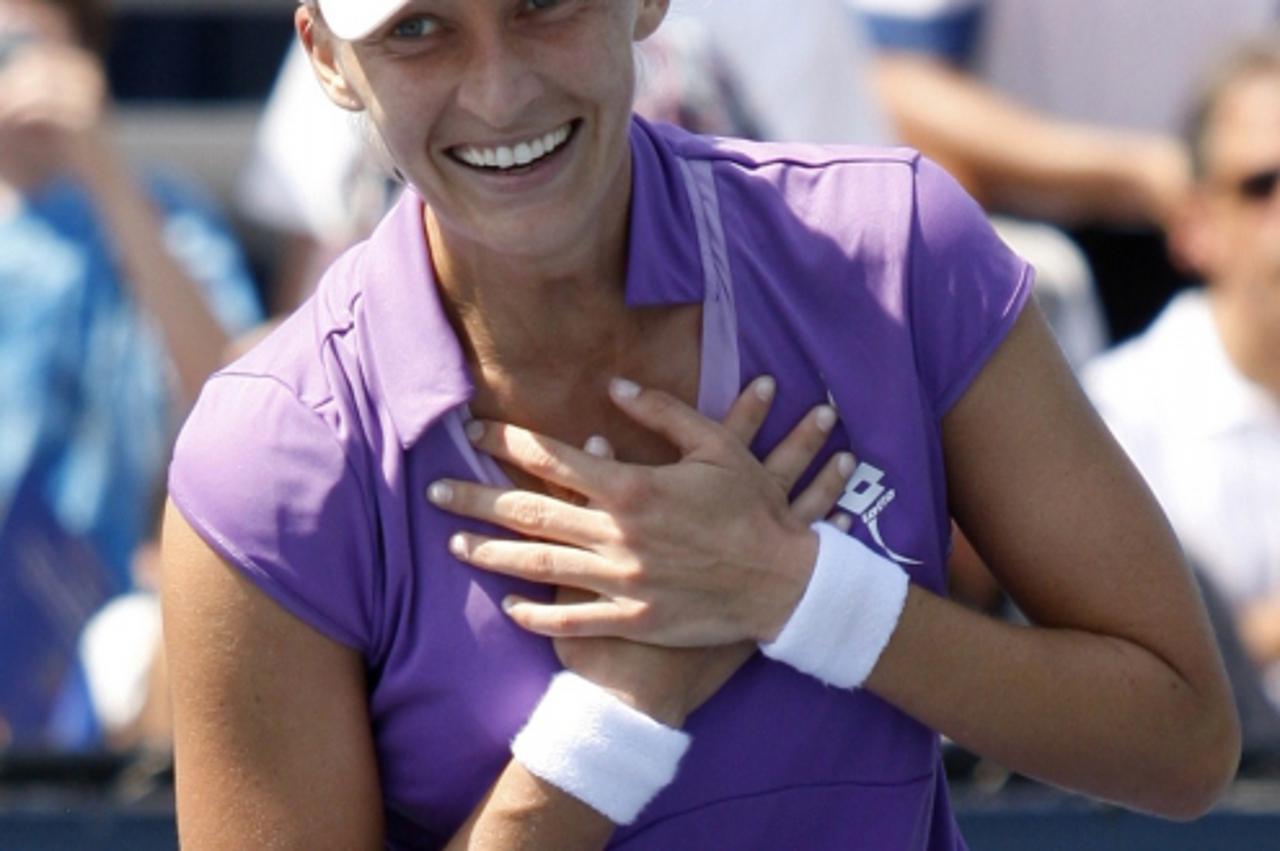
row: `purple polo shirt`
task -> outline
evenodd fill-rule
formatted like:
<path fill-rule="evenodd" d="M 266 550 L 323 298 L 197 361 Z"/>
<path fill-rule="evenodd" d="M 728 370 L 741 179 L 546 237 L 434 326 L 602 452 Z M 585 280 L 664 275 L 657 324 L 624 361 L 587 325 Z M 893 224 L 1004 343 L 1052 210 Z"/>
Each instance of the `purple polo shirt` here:
<path fill-rule="evenodd" d="M 475 455 L 462 433 L 471 387 L 463 354 L 440 305 L 422 225 L 422 199 L 409 191 L 369 240 L 336 262 L 310 301 L 261 346 L 209 380 L 177 444 L 170 480 L 171 498 L 203 538 L 283 608 L 364 657 L 391 848 L 441 845 L 459 827 L 509 759 L 508 746 L 558 667 L 550 642 L 519 631 L 498 605 L 512 591 L 547 598 L 550 590 L 483 573 L 455 561 L 445 549 L 449 534 L 470 524 L 432 508 L 422 494 L 441 476 L 506 482 L 493 460 Z M 812 406 L 831 397 L 844 415 L 823 456 L 848 447 L 862 462 L 841 503 L 856 518 L 854 534 L 900 564 L 922 585 L 941 593 L 950 536 L 939 423 L 1007 333 L 1030 291 L 1031 271 L 997 239 L 977 206 L 940 170 L 911 151 L 766 145 L 710 140 L 636 120 L 630 137 L 635 161 L 626 298 L 632 306 L 704 304 L 699 406 L 708 416 L 721 417 L 746 381 L 765 372 L 779 378 L 780 393 L 756 448 L 771 446 Z M 963 849 L 948 803 L 936 734 L 866 691 L 837 691 L 757 654 L 686 725 L 694 740 L 678 777 L 611 846 L 630 848 Z"/>

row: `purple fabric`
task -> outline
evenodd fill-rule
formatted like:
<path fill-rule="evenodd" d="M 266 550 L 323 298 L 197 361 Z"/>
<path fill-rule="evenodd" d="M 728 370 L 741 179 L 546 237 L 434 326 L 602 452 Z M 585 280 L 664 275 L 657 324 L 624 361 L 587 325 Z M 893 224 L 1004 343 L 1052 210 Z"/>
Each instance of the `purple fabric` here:
<path fill-rule="evenodd" d="M 497 474 L 456 437 L 470 389 L 461 352 L 439 303 L 423 234 L 421 200 L 409 192 L 367 243 L 346 254 L 327 274 L 315 297 L 259 348 L 209 381 L 179 440 L 169 482 L 172 498 L 200 535 L 279 604 L 326 635 L 363 653 L 370 675 L 370 705 L 392 848 L 440 845 L 456 830 L 508 760 L 508 744 L 558 667 L 549 642 L 521 633 L 502 615 L 498 601 L 515 590 L 545 598 L 549 591 L 481 573 L 451 559 L 444 542 L 465 523 L 432 508 L 422 494 L 440 476 L 493 479 Z M 941 592 L 949 537 L 939 421 L 1002 339 L 1030 292 L 1030 272 L 993 234 L 979 210 L 941 171 L 909 152 L 716 142 L 636 121 L 632 134 L 635 175 L 627 295 L 630 305 L 704 303 L 701 408 L 717 416 L 745 381 L 765 372 L 778 376 L 781 392 L 756 448 L 763 450 L 830 392 L 844 416 L 822 457 L 848 446 L 867 464 L 850 499 L 862 518 L 853 531 L 869 545 L 899 559 L 917 582 Z M 678 778 L 612 845 L 627 848 L 963 849 L 949 809 L 935 734 L 868 692 L 839 692 L 757 655 L 687 723 L 695 741 Z"/>

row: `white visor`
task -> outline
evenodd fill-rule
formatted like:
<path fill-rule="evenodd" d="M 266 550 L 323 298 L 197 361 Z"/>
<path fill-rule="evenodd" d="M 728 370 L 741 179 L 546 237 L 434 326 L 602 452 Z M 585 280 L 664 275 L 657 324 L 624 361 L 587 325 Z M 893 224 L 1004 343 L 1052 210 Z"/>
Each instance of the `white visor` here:
<path fill-rule="evenodd" d="M 384 24 L 399 11 L 410 4 L 411 0 L 302 0 L 318 5 L 328 27 L 338 38 L 347 41 L 356 41 L 367 37 Z"/>

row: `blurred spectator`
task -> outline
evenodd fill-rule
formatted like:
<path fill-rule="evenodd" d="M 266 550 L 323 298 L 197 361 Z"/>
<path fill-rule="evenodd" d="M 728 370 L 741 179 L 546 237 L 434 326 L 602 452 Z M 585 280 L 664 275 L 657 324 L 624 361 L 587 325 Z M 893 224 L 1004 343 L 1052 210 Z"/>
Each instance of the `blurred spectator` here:
<path fill-rule="evenodd" d="M 689 23 L 700 30 L 723 66 L 748 122 L 738 133 L 772 141 L 844 144 L 885 144 L 891 140 L 891 132 L 872 90 L 869 69 L 871 54 L 864 32 L 846 15 L 842 0 L 808 0 L 787 4 L 783 15 L 778 0 L 672 0 L 671 11 L 660 32 L 663 39 L 678 38 Z M 690 62 L 686 76 L 695 76 L 704 65 Z"/>
<path fill-rule="evenodd" d="M 79 631 L 88 615 L 108 598 L 131 587 L 130 566 L 146 528 L 177 421 L 209 372 L 219 364 L 230 333 L 244 329 L 260 316 L 255 292 L 236 244 L 201 194 L 179 179 L 157 175 L 140 181 L 123 162 L 110 137 L 111 108 L 102 65 L 106 13 L 98 0 L 0 0 L 0 292 L 0 494 L 0 737 L 19 747 L 92 743 L 95 730 L 82 705 L 84 678 L 67 676 Z"/>
<path fill-rule="evenodd" d="M 1119 339 L 1141 329 L 1183 279 L 1167 260 L 1159 231 L 1179 207 L 1188 182 L 1187 157 L 1175 137 L 1182 98 L 1216 50 L 1276 20 L 1276 2 L 1269 0 L 847 0 L 863 17 L 882 52 L 877 63 L 877 85 L 904 139 L 941 162 L 992 208 L 1045 217 L 1074 226 L 1095 270 L 1113 334 Z"/>
<path fill-rule="evenodd" d="M 1196 179 L 1189 209 L 1173 236 L 1180 249 L 1204 276 L 1205 289 L 1179 294 L 1147 332 L 1087 367 L 1083 378 L 1094 401 L 1159 498 L 1190 557 L 1220 591 L 1234 614 L 1245 648 L 1263 670 L 1268 696 L 1280 706 L 1280 190 L 1280 38 L 1272 37 L 1235 52 L 1210 80 L 1194 113 L 1190 135 Z"/>
<path fill-rule="evenodd" d="M 641 44 L 636 97 L 633 110 L 652 121 L 676 124 L 696 133 L 714 135 L 758 136 L 755 119 L 742 101 L 741 92 L 733 82 L 723 56 L 705 28 L 692 18 L 672 16 L 665 20 L 660 31 Z"/>
<path fill-rule="evenodd" d="M 276 235 L 282 248 L 276 259 L 275 279 L 268 288 L 268 307 L 272 315 L 289 313 L 308 295 L 315 280 L 341 250 L 366 235 L 388 207 L 395 188 L 389 170 L 379 156 L 377 146 L 361 126 L 359 118 L 336 107 L 322 92 L 305 53 L 296 42 L 288 53 L 260 120 L 250 157 L 237 187 L 237 205 L 248 221 Z"/>

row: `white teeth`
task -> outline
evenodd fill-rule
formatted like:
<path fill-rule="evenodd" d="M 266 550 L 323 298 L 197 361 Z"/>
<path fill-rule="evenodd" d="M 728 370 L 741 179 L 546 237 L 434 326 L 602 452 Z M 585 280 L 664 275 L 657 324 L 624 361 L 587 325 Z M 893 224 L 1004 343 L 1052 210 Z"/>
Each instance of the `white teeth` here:
<path fill-rule="evenodd" d="M 566 142 L 571 133 L 571 126 L 567 124 L 538 138 L 518 143 L 513 146 L 480 147 L 467 145 L 455 148 L 453 152 L 456 157 L 463 162 L 474 167 L 494 168 L 503 170 L 530 165 L 553 152 Z"/>

